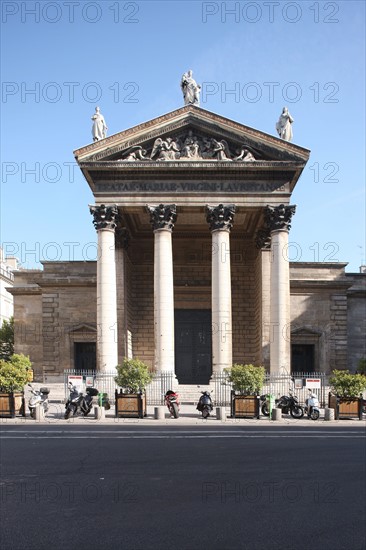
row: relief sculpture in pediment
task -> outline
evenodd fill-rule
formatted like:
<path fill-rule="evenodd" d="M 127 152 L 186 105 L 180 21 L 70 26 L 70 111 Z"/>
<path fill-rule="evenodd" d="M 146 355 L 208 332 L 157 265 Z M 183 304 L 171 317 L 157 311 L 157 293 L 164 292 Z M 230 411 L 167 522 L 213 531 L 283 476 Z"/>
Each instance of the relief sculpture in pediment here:
<path fill-rule="evenodd" d="M 170 137 L 160 137 L 156 138 L 150 150 L 138 145 L 133 146 L 123 152 L 122 157 L 117 161 L 130 161 L 134 162 L 149 161 L 159 162 L 163 161 L 193 161 L 216 160 L 221 162 L 225 161 L 246 162 L 252 162 L 258 160 L 257 153 L 250 149 L 247 145 L 243 144 L 232 153 L 229 145 L 226 140 L 205 136 L 198 136 L 190 129 L 187 134 Z"/>

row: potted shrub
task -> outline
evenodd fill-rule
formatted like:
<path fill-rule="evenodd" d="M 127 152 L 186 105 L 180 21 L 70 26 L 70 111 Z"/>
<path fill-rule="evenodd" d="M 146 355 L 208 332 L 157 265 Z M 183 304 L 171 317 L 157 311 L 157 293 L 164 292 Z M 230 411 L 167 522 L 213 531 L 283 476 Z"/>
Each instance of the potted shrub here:
<path fill-rule="evenodd" d="M 235 364 L 230 368 L 225 370 L 228 376 L 228 380 L 232 383 L 231 402 L 231 416 L 235 418 L 246 417 L 259 418 L 259 395 L 262 389 L 264 381 L 265 373 L 264 367 L 259 366 L 255 366 L 251 364 Z"/>
<path fill-rule="evenodd" d="M 120 388 L 119 392 L 116 388 L 115 397 L 115 413 L 116 417 L 136 417 L 141 418 L 146 415 L 146 397 L 145 393 L 146 387 L 151 381 L 152 377 L 148 370 L 148 366 L 139 359 L 129 359 L 125 358 L 122 364 L 117 366 L 117 375 L 114 380 Z"/>
<path fill-rule="evenodd" d="M 335 410 L 335 418 L 338 419 L 341 417 L 355 417 L 362 418 L 362 392 L 366 390 L 366 377 L 361 374 L 352 374 L 347 370 L 334 370 L 330 379 L 330 384 L 332 393 L 329 394 L 329 400 L 328 405 Z"/>
<path fill-rule="evenodd" d="M 17 415 L 25 416 L 24 387 L 28 383 L 30 371 L 32 373 L 31 364 L 29 357 L 19 354 L 13 354 L 8 361 L 0 360 L 0 417 L 14 417 Z"/>

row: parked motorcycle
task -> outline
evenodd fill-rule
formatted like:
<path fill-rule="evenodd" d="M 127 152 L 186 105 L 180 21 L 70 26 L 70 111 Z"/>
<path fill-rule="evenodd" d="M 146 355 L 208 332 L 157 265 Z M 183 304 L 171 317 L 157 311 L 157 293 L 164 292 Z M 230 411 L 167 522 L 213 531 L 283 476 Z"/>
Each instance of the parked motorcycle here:
<path fill-rule="evenodd" d="M 43 407 L 44 412 L 47 412 L 49 407 L 48 394 L 49 396 L 50 391 L 47 387 L 42 387 L 38 390 L 35 390 L 29 382 L 28 385 L 31 389 L 32 396 L 30 397 L 28 405 L 31 417 L 35 419 L 37 407 Z"/>
<path fill-rule="evenodd" d="M 175 392 L 171 390 L 168 390 L 165 395 L 165 402 L 170 413 L 174 418 L 178 418 L 179 416 L 179 412 L 180 406 L 179 397 L 178 393 Z"/>
<path fill-rule="evenodd" d="M 75 416 L 79 408 L 84 417 L 88 415 L 92 409 L 93 397 L 98 395 L 99 391 L 95 388 L 91 387 L 86 388 L 86 396 L 83 392 L 79 392 L 77 388 L 69 381 L 69 388 L 70 394 L 65 406 L 65 411 L 64 418 L 67 419 L 72 415 Z"/>
<path fill-rule="evenodd" d="M 319 405 L 319 401 L 317 395 L 310 390 L 309 391 L 309 395 L 305 402 L 306 404 L 305 408 L 305 412 L 307 415 L 307 417 L 312 419 L 313 420 L 318 420 L 320 415 Z"/>
<path fill-rule="evenodd" d="M 279 398 L 275 400 L 275 404 L 276 408 L 281 408 L 283 414 L 289 414 L 294 418 L 298 419 L 303 417 L 304 413 L 303 407 L 298 403 L 298 398 L 289 391 L 289 396 L 284 395 Z M 260 399 L 263 403 L 261 407 L 261 411 L 264 416 L 269 416 L 269 395 L 262 395 Z"/>
<path fill-rule="evenodd" d="M 202 413 L 202 418 L 206 418 L 209 416 L 213 409 L 213 405 L 211 397 L 210 392 L 206 391 L 201 391 L 201 395 L 198 403 L 196 409 Z"/>

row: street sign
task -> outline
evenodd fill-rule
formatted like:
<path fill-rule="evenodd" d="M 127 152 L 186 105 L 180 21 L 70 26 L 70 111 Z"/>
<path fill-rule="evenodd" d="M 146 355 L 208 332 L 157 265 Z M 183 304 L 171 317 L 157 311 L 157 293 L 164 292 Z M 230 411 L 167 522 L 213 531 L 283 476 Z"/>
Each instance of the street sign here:
<path fill-rule="evenodd" d="M 85 379 L 85 383 L 86 387 L 93 387 L 94 385 L 94 377 L 92 376 L 86 376 Z"/>
<path fill-rule="evenodd" d="M 303 379 L 301 378 L 295 378 L 294 381 L 294 388 L 298 390 L 303 388 Z"/>
<path fill-rule="evenodd" d="M 79 392 L 82 391 L 83 391 L 83 376 L 81 375 L 68 375 L 68 383 L 70 383 L 70 382 L 76 387 Z"/>
<path fill-rule="evenodd" d="M 307 388 L 314 389 L 320 389 L 321 387 L 321 379 L 319 378 L 306 378 L 305 381 L 305 385 Z"/>

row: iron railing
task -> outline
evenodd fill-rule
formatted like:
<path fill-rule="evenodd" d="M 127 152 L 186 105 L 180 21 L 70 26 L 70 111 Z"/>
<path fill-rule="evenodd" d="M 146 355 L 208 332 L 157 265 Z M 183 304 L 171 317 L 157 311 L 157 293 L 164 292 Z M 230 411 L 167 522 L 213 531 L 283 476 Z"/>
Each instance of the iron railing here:
<path fill-rule="evenodd" d="M 69 394 L 68 387 L 69 376 L 78 376 L 82 377 L 82 386 L 84 390 L 89 377 L 91 383 L 101 392 L 107 393 L 111 401 L 114 402 L 115 391 L 118 387 L 115 381 L 115 378 L 117 374 L 116 370 L 104 372 L 100 372 L 93 370 L 84 370 L 70 369 L 64 371 L 64 387 L 65 397 L 67 398 Z M 147 386 L 146 391 L 147 403 L 150 405 L 164 405 L 164 396 L 167 390 L 172 389 L 175 377 L 173 372 L 152 372 L 153 379 L 151 383 Z"/>
<path fill-rule="evenodd" d="M 310 382 L 310 379 L 318 379 L 320 388 L 311 387 L 312 391 L 318 396 L 321 408 L 326 405 L 326 397 L 329 391 L 328 378 L 325 373 L 302 373 L 282 374 L 266 374 L 265 381 L 260 394 L 272 394 L 277 398 L 283 395 L 287 395 L 289 391 L 295 394 L 298 398 L 300 403 L 304 404 L 308 396 L 309 387 L 306 381 Z M 231 402 L 231 398 L 232 384 L 229 382 L 227 373 L 214 373 L 211 381 L 214 386 L 213 391 L 213 399 L 216 406 L 229 406 Z"/>

